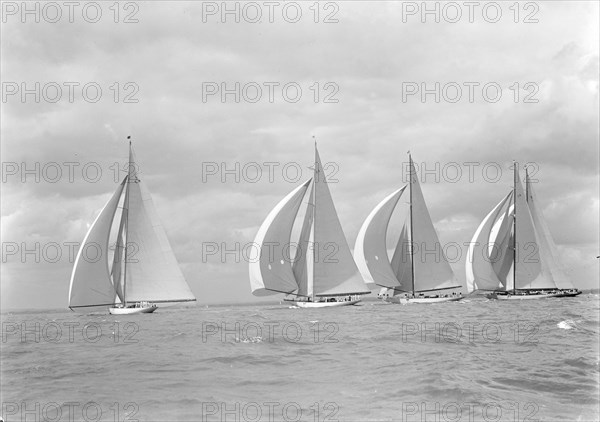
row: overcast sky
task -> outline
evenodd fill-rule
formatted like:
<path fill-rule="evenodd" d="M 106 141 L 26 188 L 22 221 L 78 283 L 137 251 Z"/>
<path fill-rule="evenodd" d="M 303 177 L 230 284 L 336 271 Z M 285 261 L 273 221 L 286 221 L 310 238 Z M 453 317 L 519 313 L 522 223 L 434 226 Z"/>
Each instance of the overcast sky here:
<path fill-rule="evenodd" d="M 515 9 L 512 2 L 480 3 L 471 10 L 462 3 L 437 3 L 441 16 L 422 15 L 421 2 L 310 2 L 240 3 L 228 2 L 232 13 L 221 15 L 222 2 L 122 2 L 117 13 L 111 2 L 81 2 L 73 8 L 29 4 L 32 12 L 24 15 L 21 2 L 3 2 L 2 23 L 2 308 L 66 308 L 71 269 L 70 244 L 82 241 L 89 225 L 117 187 L 116 163 L 122 167 L 127 159 L 126 136 L 132 135 L 142 178 L 148 186 L 180 266 L 200 304 L 252 301 L 245 257 L 219 253 L 251 243 L 264 218 L 281 198 L 310 176 L 315 135 L 326 171 L 334 180 L 329 186 L 351 249 L 362 222 L 377 203 L 407 180 L 402 167 L 409 149 L 417 165 L 440 171 L 421 175 L 422 189 L 442 243 L 468 243 L 482 218 L 512 187 L 511 159 L 531 163 L 537 195 L 568 274 L 578 288 L 598 287 L 598 49 L 598 2 L 523 2 Z M 464 258 L 452 264 L 458 280 L 464 283 Z M 400 227 L 390 227 L 390 248 Z M 216 244 L 219 252 L 207 256 Z M 231 92 L 221 97 L 223 87 Z"/>

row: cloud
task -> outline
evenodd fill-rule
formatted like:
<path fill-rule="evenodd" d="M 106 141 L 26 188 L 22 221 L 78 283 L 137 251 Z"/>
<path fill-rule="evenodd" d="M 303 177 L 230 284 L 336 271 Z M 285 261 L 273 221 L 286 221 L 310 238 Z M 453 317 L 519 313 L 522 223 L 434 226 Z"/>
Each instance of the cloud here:
<path fill-rule="evenodd" d="M 80 241 L 94 216 L 116 188 L 127 162 L 127 136 L 131 134 L 143 180 L 147 183 L 178 260 L 200 302 L 251 301 L 246 262 L 201 262 L 205 242 L 249 242 L 273 205 L 310 175 L 315 135 L 323 162 L 331 164 L 331 191 L 350 246 L 367 214 L 383 197 L 404 184 L 403 164 L 410 149 L 416 162 L 430 169 L 439 164 L 440 178 L 422 180 L 423 192 L 439 234 L 445 241 L 468 242 L 479 221 L 511 187 L 510 161 L 535 163 L 540 184 L 535 186 L 552 232 L 570 266 L 581 266 L 598 240 L 598 4 L 591 2 L 571 4 L 541 3 L 536 24 L 515 23 L 507 5 L 501 21 L 492 25 L 476 14 L 474 22 L 421 22 L 419 15 L 403 21 L 401 2 L 337 2 L 336 23 L 321 23 L 329 10 L 322 10 L 317 24 L 307 2 L 301 22 L 292 25 L 276 14 L 275 23 L 221 22 L 220 15 L 204 17 L 201 3 L 139 3 L 138 23 L 116 23 L 107 7 L 100 22 L 21 23 L 18 16 L 2 25 L 3 80 L 31 90 L 40 82 L 39 103 L 34 94 L 9 96 L 2 106 L 2 154 L 3 158 L 2 241 Z M 71 263 L 54 264 L 47 276 L 31 263 L 13 263 L 1 270 L 12 284 L 2 284 L 2 305 L 30 306 L 21 299 L 33 285 L 51 298 L 35 306 L 64 307 Z M 405 96 L 407 82 L 432 90 L 439 82 L 438 103 L 434 94 Z M 501 86 L 502 98 L 496 103 L 487 100 L 481 88 L 489 82 Z M 82 88 L 90 82 L 99 85 L 103 92 L 98 102 L 87 101 Z M 285 99 L 283 85 L 294 82 L 303 92 L 297 103 Z M 62 98 L 54 104 L 45 100 L 56 82 L 62 89 Z M 254 83 L 262 89 L 262 98 L 254 104 L 246 100 Z M 461 101 L 448 102 L 453 83 L 462 89 Z M 285 166 L 303 171 L 298 181 L 281 172 Z M 591 266 L 584 278 L 590 286 L 599 284 Z M 500 177 L 492 182 L 483 171 L 501 168 Z M 216 83 L 220 92 L 206 96 L 206 83 Z M 238 82 L 238 93 L 227 94 L 222 103 L 221 88 L 234 90 Z M 68 82 L 75 82 L 73 102 L 69 101 Z M 457 167 L 464 173 L 455 181 L 450 172 Z M 477 83 L 470 102 L 467 82 Z M 268 82 L 274 82 L 273 101 L 269 101 Z M 64 172 L 52 183 L 56 165 Z M 103 173 L 97 181 L 91 172 L 98 167 Z M 400 229 L 390 227 L 390 237 Z M 263 173 L 256 179 L 256 167 Z"/>

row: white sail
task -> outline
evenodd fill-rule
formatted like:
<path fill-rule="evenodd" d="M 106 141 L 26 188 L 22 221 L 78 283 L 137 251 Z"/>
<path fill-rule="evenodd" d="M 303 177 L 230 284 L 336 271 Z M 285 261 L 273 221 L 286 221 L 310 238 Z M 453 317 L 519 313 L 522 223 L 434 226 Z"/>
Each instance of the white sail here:
<path fill-rule="evenodd" d="M 514 218 L 514 205 L 508 205 L 505 210 L 495 224 L 490 235 L 489 242 L 489 254 L 492 266 L 503 287 L 506 287 L 508 278 L 512 276 L 512 268 L 514 257 L 514 236 L 513 232 Z M 512 190 L 509 195 L 513 194 Z"/>
<path fill-rule="evenodd" d="M 415 291 L 426 291 L 462 287 L 456 281 L 452 270 L 446 258 L 434 227 L 421 190 L 414 166 L 411 159 L 410 163 L 411 171 L 411 195 L 412 237 L 411 241 L 415 249 L 413 260 L 415 284 Z"/>
<path fill-rule="evenodd" d="M 538 243 L 540 247 L 540 255 L 543 263 L 547 268 L 551 275 L 553 280 L 558 288 L 565 289 L 574 289 L 573 285 L 562 269 L 560 263 L 559 254 L 544 218 L 541 209 L 538 208 L 538 202 L 532 185 L 526 172 L 527 201 L 532 217 L 535 228 L 538 235 Z"/>
<path fill-rule="evenodd" d="M 370 293 L 362 278 L 354 260 L 341 226 L 327 183 L 318 152 L 315 147 L 315 180 L 314 185 L 315 195 L 314 235 L 315 249 L 313 290 L 315 296 L 327 296 L 361 294 L 366 294 Z"/>
<path fill-rule="evenodd" d="M 514 278 L 514 263 L 515 262 L 511 261 L 511 264 L 505 280 L 504 283 L 504 290 L 509 291 L 513 290 L 515 289 Z"/>
<path fill-rule="evenodd" d="M 401 286 L 395 289 L 395 295 L 400 291 L 412 291 L 413 284 L 412 271 L 412 252 L 410 246 L 409 228 L 407 226 L 409 222 L 405 222 L 404 224 L 392 258 L 391 265 L 394 272 L 395 276 Z"/>
<path fill-rule="evenodd" d="M 111 278 L 118 298 L 120 303 L 124 303 L 123 286 L 123 273 L 124 251 L 125 250 L 123 241 L 124 233 L 124 229 L 126 221 L 125 213 L 121 213 L 121 218 L 119 226 L 113 261 L 113 265 L 111 271 Z M 123 204 L 127 202 L 127 194 L 126 192 Z"/>
<path fill-rule="evenodd" d="M 498 216 L 509 199 L 512 195 L 512 191 L 495 206 L 488 214 L 479 226 L 474 235 L 467 251 L 466 268 L 466 281 L 467 291 L 471 292 L 475 290 L 494 290 L 499 288 L 501 283 L 492 265 L 489 246 L 491 233 Z"/>
<path fill-rule="evenodd" d="M 400 284 L 393 269 L 388 256 L 386 241 L 389 222 L 398 201 L 407 186 L 405 186 L 390 194 L 373 209 L 364 222 L 359 232 L 355 243 L 354 254 L 357 265 L 365 281 L 369 284 L 390 288 L 400 287 Z"/>
<path fill-rule="evenodd" d="M 313 222 L 314 214 L 314 210 L 313 195 L 314 185 L 312 185 L 308 198 L 308 203 L 296 251 L 296 256 L 292 267 L 295 280 L 298 286 L 297 296 L 312 297 L 313 293 L 313 274 L 314 252 L 314 226 Z"/>
<path fill-rule="evenodd" d="M 128 187 L 127 240 L 127 258 L 125 264 L 126 271 L 125 286 L 125 298 L 127 302 L 138 302 L 142 301 L 159 302 L 193 301 L 195 298 L 184 278 L 157 214 L 151 197 L 144 185 L 136 176 L 130 176 Z"/>
<path fill-rule="evenodd" d="M 89 229 L 78 252 L 71 277 L 69 291 L 69 308 L 84 308 L 89 312 L 91 307 L 106 306 L 115 304 L 116 292 L 110 278 L 108 263 L 109 239 L 110 230 L 127 177 L 126 177 L 106 204 Z"/>
<path fill-rule="evenodd" d="M 381 288 L 378 294 L 379 297 L 383 297 L 384 295 L 388 294 L 388 292 L 392 289 L 389 289 L 384 287 L 382 288 Z"/>
<path fill-rule="evenodd" d="M 517 175 L 517 179 L 515 185 L 515 231 L 513 238 L 516 249 L 516 264 L 514 285 L 516 289 L 557 288 L 550 273 L 542 266 L 540 254 L 540 246 L 538 242 L 539 236 L 534 226 L 533 221 L 520 180 L 518 178 L 518 170 L 514 169 Z"/>
<path fill-rule="evenodd" d="M 249 274 L 252 293 L 257 296 L 263 296 L 278 293 L 291 293 L 297 290 L 298 286 L 295 279 L 289 254 L 290 239 L 293 225 L 303 198 L 310 183 L 311 178 L 281 200 L 269 214 L 259 229 L 253 244 L 258 247 L 259 256 L 251 261 L 249 267 Z"/>

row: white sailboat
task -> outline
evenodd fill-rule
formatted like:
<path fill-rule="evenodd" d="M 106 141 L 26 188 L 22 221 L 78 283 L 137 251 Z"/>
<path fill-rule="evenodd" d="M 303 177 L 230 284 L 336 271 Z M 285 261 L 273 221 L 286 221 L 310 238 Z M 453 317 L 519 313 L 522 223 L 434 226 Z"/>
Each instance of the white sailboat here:
<path fill-rule="evenodd" d="M 467 290 L 471 292 L 477 290 L 491 292 L 490 296 L 501 300 L 526 299 L 535 299 L 552 297 L 573 296 L 582 293 L 574 287 L 560 268 L 557 251 L 537 202 L 529 176 L 526 171 L 526 192 L 524 192 L 518 175 L 518 165 L 514 163 L 513 188 L 484 219 L 476 231 L 468 249 L 466 264 L 466 274 Z"/>
<path fill-rule="evenodd" d="M 389 195 L 374 208 L 361 227 L 356 241 L 354 253 L 359 268 L 365 281 L 389 290 L 379 292 L 386 301 L 402 303 L 431 303 L 461 300 L 463 295 L 455 290 L 462 288 L 456 281 L 452 270 L 443 252 L 425 202 L 411 157 L 409 152 L 410 183 Z M 389 259 L 386 243 L 388 225 L 393 212 L 407 185 L 410 193 L 408 215 L 403 227 L 391 260 Z M 433 253 L 418 253 L 417 251 L 436 251 Z M 414 246 L 415 253 L 411 253 Z"/>
<path fill-rule="evenodd" d="M 294 303 L 297 307 L 331 307 L 352 305 L 358 303 L 361 295 L 370 293 L 357 268 L 342 229 L 323 170 L 315 143 L 315 162 L 313 172 L 313 177 L 295 189 L 276 205 L 262 224 L 254 241 L 259 249 L 259 256 L 249 264 L 249 274 L 252 293 L 257 296 L 262 296 L 280 293 L 288 295 L 284 300 Z M 293 225 L 307 192 L 307 206 L 294 259 L 290 258 L 290 246 L 296 244 L 291 241 Z"/>
<path fill-rule="evenodd" d="M 126 314 L 149 313 L 156 311 L 158 303 L 195 301 L 196 300 L 185 280 L 174 255 L 164 230 L 159 220 L 150 195 L 135 170 L 131 140 L 129 146 L 129 168 L 128 173 L 89 229 L 78 252 L 72 272 L 69 291 L 69 309 L 88 312 L 102 310 L 108 307 L 110 314 Z M 120 207 L 122 209 L 111 270 L 109 270 L 109 239 L 115 215 Z M 88 249 L 93 249 L 98 255 L 92 259 L 85 256 Z"/>

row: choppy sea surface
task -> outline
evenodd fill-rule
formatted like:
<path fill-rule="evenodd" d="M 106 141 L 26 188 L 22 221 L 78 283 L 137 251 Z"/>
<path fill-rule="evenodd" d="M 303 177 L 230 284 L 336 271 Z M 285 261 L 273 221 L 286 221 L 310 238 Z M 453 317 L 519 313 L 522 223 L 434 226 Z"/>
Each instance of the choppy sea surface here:
<path fill-rule="evenodd" d="M 599 420 L 599 295 L 585 294 L 575 298 L 509 301 L 468 298 L 458 302 L 427 305 L 397 305 L 368 300 L 357 306 L 323 309 L 296 309 L 286 304 L 177 307 L 160 308 L 153 314 L 123 317 L 104 314 L 84 315 L 62 310 L 2 312 L 1 379 L 2 418 L 6 421 L 253 421 L 595 421 Z"/>

